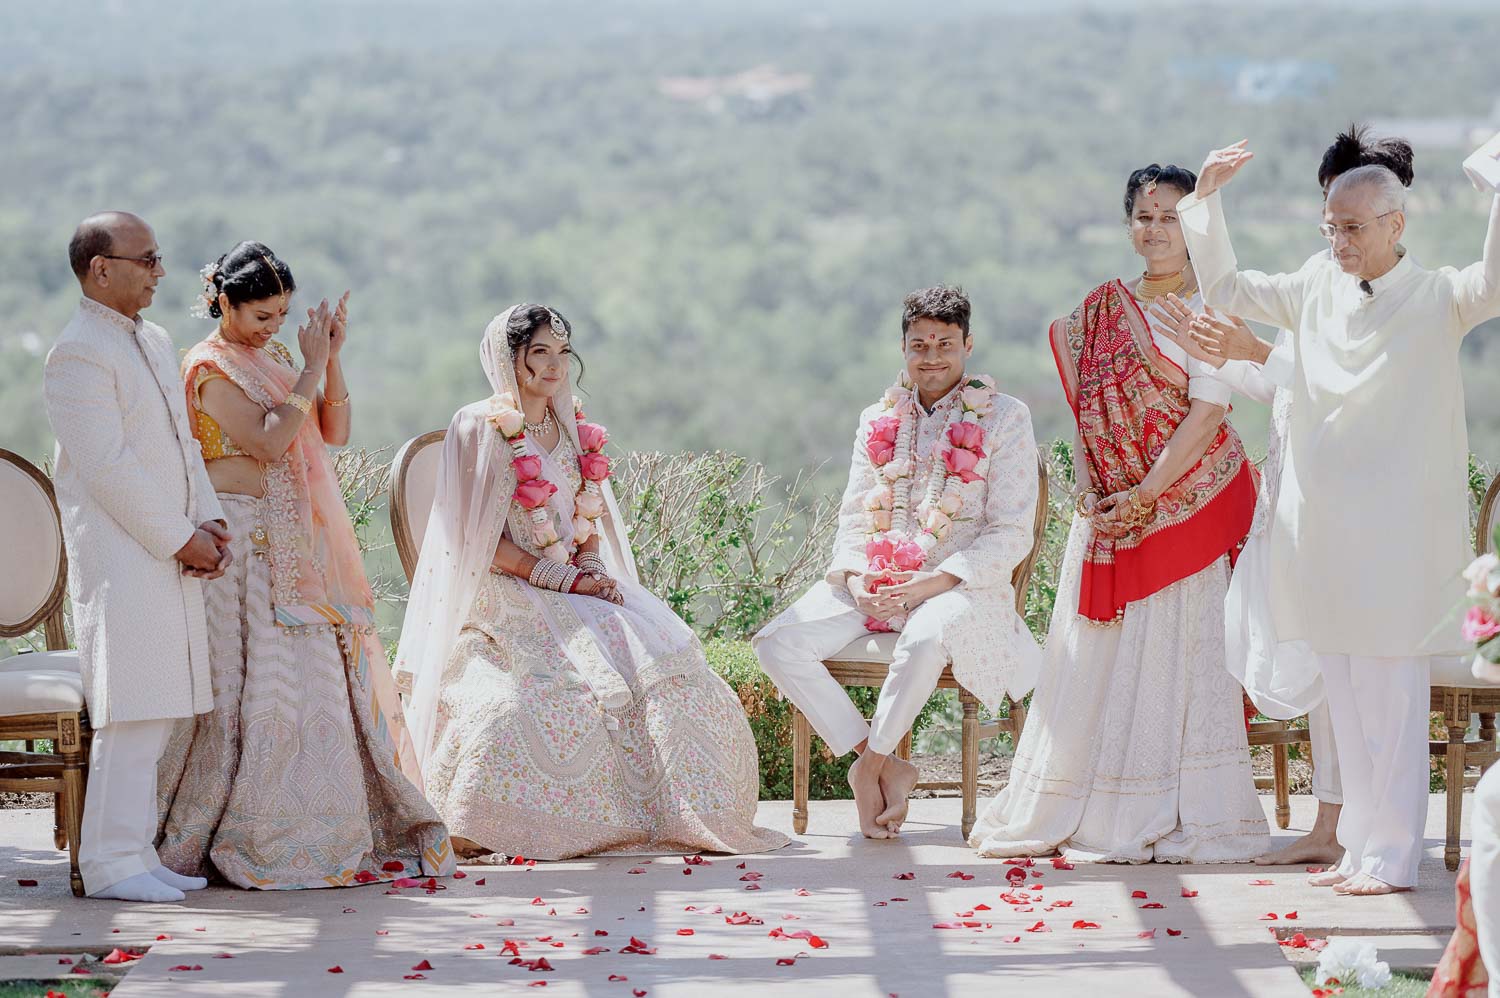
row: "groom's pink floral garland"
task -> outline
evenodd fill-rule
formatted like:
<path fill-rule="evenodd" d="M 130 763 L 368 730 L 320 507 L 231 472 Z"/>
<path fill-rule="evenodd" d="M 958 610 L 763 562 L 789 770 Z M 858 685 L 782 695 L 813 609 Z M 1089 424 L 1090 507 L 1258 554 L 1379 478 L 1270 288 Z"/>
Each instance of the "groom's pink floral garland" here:
<path fill-rule="evenodd" d="M 964 505 L 963 485 L 983 480 L 975 469 L 987 455 L 983 449 L 984 433 L 978 421 L 992 411 L 997 388 L 988 376 L 965 378 L 951 416 L 940 437 L 942 472 L 934 465 L 923 494 L 914 511 L 910 499 L 916 460 L 916 396 L 906 379 L 888 389 L 882 401 L 887 413 L 870 421 L 866 452 L 881 482 L 865 496 L 870 538 L 866 545 L 868 571 L 886 573 L 920 571 L 931 551 L 947 536 Z M 903 616 L 887 622 L 868 617 L 864 625 L 871 632 L 897 631 L 906 623 Z M 895 582 L 888 573 L 870 582 L 870 593 Z M 917 528 L 913 533 L 913 511 Z"/>
<path fill-rule="evenodd" d="M 526 453 L 525 416 L 510 392 L 492 396 L 487 418 L 512 449 L 517 485 L 512 498 L 530 512 L 536 545 L 544 557 L 562 563 L 569 563 L 579 547 L 595 534 L 598 520 L 605 510 L 601 484 L 610 477 L 610 459 L 601 452 L 608 440 L 607 430 L 601 425 L 587 422 L 581 403 L 574 398 L 575 416 L 580 447 L 579 463 L 582 481 L 575 499 L 575 514 L 572 521 L 573 535 L 569 543 L 563 544 L 556 524 L 548 509 L 548 501 L 558 490 L 558 486 L 543 477 L 541 457 Z"/>

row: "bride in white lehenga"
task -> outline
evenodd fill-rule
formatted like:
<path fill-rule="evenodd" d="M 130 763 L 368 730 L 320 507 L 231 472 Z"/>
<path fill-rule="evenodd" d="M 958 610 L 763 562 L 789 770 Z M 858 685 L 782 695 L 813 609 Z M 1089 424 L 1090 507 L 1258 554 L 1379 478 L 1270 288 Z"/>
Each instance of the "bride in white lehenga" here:
<path fill-rule="evenodd" d="M 429 797 L 448 824 L 457 850 L 557 859 L 613 850 L 751 852 L 779 848 L 787 838 L 754 825 L 760 779 L 755 743 L 737 696 L 708 666 L 696 636 L 666 605 L 641 586 L 606 474 L 603 428 L 586 422 L 571 389 L 571 329 L 558 313 L 540 305 L 517 305 L 491 321 L 480 354 L 495 395 L 458 411 L 447 432 L 435 499 L 413 585 L 396 669 L 414 677 L 409 720 Z"/>

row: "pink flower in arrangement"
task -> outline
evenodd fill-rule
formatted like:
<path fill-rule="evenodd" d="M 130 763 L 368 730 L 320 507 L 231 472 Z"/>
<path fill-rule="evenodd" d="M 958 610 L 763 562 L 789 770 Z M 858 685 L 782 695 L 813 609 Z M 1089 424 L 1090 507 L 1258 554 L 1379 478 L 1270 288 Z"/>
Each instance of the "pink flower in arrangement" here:
<path fill-rule="evenodd" d="M 575 500 L 576 511 L 581 515 L 589 519 L 596 519 L 602 516 L 604 512 L 604 503 L 601 497 L 587 492 L 578 495 Z"/>
<path fill-rule="evenodd" d="M 513 463 L 518 481 L 525 482 L 540 478 L 542 471 L 542 466 L 540 458 L 534 455 L 524 455 L 515 458 Z"/>
<path fill-rule="evenodd" d="M 585 452 L 599 452 L 608 441 L 608 435 L 606 430 L 602 425 L 584 422 L 578 424 L 577 428 L 580 445 Z"/>
<path fill-rule="evenodd" d="M 893 559 L 898 571 L 916 571 L 921 568 L 926 556 L 924 549 L 914 541 L 903 539 L 894 545 L 893 552 Z"/>
<path fill-rule="evenodd" d="M 500 407 L 493 411 L 488 418 L 492 425 L 507 439 L 513 438 L 522 432 L 524 425 L 524 416 L 518 409 L 507 407 Z"/>
<path fill-rule="evenodd" d="M 580 545 L 584 543 L 592 536 L 594 529 L 593 522 L 580 514 L 573 517 L 572 524 L 574 533 L 573 542 Z"/>
<path fill-rule="evenodd" d="M 867 631 L 873 633 L 891 633 L 896 630 L 890 623 L 878 620 L 872 617 L 867 617 L 864 624 Z"/>
<path fill-rule="evenodd" d="M 959 477 L 964 483 L 978 482 L 982 478 L 974 470 L 982 456 L 970 450 L 954 447 L 943 452 L 943 459 L 948 472 Z"/>
<path fill-rule="evenodd" d="M 871 425 L 870 439 L 884 440 L 894 444 L 896 440 L 900 426 L 900 420 L 893 416 L 883 416 L 872 421 Z"/>
<path fill-rule="evenodd" d="M 884 509 L 870 510 L 870 522 L 873 529 L 879 531 L 885 531 L 891 529 L 893 521 L 892 518 L 892 511 Z"/>
<path fill-rule="evenodd" d="M 580 457 L 580 467 L 583 477 L 590 481 L 602 481 L 609 477 L 610 465 L 610 460 L 607 456 L 597 453 L 586 453 Z"/>
<path fill-rule="evenodd" d="M 873 571 L 881 571 L 894 567 L 894 555 L 895 545 L 890 539 L 882 537 L 869 540 L 866 545 L 865 552 L 869 569 Z"/>
<path fill-rule="evenodd" d="M 983 453 L 982 446 L 985 434 L 977 422 L 959 421 L 949 426 L 947 435 L 950 442 L 954 447 L 974 451 L 982 457 Z"/>
<path fill-rule="evenodd" d="M 867 511 L 886 510 L 891 510 L 893 499 L 888 489 L 884 487 L 874 487 L 864 495 L 864 507 Z"/>
<path fill-rule="evenodd" d="M 987 388 L 964 387 L 961 392 L 962 403 L 968 409 L 982 415 L 989 413 L 993 407 L 993 392 Z"/>
<path fill-rule="evenodd" d="M 871 437 L 867 442 L 867 454 L 872 464 L 877 467 L 881 467 L 891 461 L 895 453 L 895 446 L 893 442 L 882 439 Z"/>
<path fill-rule="evenodd" d="M 525 509 L 534 510 L 543 507 L 557 491 L 557 486 L 543 478 L 534 478 L 528 481 L 521 482 L 516 488 L 514 495 L 515 500 Z"/>
<path fill-rule="evenodd" d="M 1462 623 L 1462 635 L 1465 640 L 1476 644 L 1485 642 L 1500 634 L 1500 622 L 1483 607 L 1475 606 L 1469 609 Z"/>

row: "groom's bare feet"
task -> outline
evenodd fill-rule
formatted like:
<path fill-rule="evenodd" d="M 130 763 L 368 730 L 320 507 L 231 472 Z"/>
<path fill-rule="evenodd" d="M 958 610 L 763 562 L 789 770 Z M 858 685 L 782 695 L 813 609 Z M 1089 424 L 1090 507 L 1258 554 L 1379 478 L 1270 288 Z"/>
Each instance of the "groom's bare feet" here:
<path fill-rule="evenodd" d="M 1307 882 L 1310 886 L 1319 887 L 1334 887 L 1345 882 L 1349 878 L 1334 869 L 1308 876 Z"/>
<path fill-rule="evenodd" d="M 848 782 L 854 794 L 861 831 L 866 838 L 883 839 L 892 837 L 890 832 L 877 822 L 877 817 L 885 808 L 884 798 L 880 787 L 882 765 L 888 761 L 887 757 L 866 751 L 855 760 L 848 772 Z"/>
<path fill-rule="evenodd" d="M 1338 844 L 1335 836 L 1323 833 L 1317 828 L 1281 849 L 1255 859 L 1256 865 L 1269 866 L 1313 864 L 1336 864 L 1342 859 L 1343 850 Z"/>
<path fill-rule="evenodd" d="M 913 763 L 895 756 L 888 756 L 880 772 L 879 782 L 885 808 L 876 818 L 877 824 L 885 826 L 891 834 L 898 834 L 909 810 L 909 797 L 918 782 L 919 770 Z"/>
<path fill-rule="evenodd" d="M 1396 887 L 1366 873 L 1358 873 L 1334 886 L 1334 893 L 1351 896 L 1367 896 L 1406 892 L 1410 891 L 1411 887 Z"/>

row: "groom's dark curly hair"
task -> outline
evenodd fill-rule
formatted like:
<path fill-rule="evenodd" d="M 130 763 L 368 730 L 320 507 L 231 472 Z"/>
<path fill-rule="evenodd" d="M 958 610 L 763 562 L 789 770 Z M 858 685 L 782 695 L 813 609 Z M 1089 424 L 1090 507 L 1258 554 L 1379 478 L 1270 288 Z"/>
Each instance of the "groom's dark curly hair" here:
<path fill-rule="evenodd" d="M 925 318 L 960 327 L 966 341 L 969 337 L 972 306 L 964 290 L 956 286 L 940 285 L 912 292 L 904 299 L 901 325 L 903 341 L 912 324 L 918 320 Z"/>

